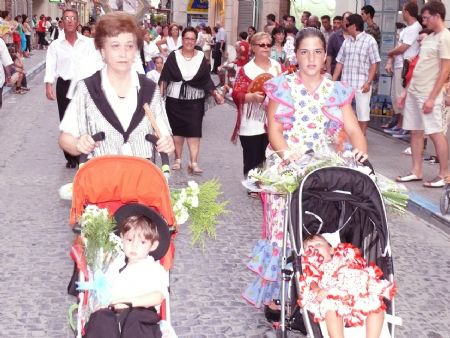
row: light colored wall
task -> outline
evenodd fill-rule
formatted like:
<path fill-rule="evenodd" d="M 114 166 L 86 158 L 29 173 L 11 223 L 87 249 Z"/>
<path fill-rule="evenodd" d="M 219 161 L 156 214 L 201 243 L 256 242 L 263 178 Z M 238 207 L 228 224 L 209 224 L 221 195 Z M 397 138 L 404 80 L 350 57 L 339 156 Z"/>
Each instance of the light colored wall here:
<path fill-rule="evenodd" d="M 263 29 L 267 22 L 266 17 L 269 14 L 275 14 L 277 22 L 278 21 L 280 20 L 279 15 L 279 1 L 269 0 L 264 0 L 259 3 L 262 3 L 262 8 L 260 8 L 259 16 L 259 20 L 258 27 L 256 27 L 258 31 L 263 31 Z"/>
<path fill-rule="evenodd" d="M 34 0 L 33 5 L 32 14 L 37 14 L 38 18 L 42 14 L 46 15 L 44 16 L 49 16 L 53 19 L 56 17 L 61 17 L 62 11 L 63 10 L 59 9 L 56 3 L 50 3 L 49 1 L 45 0 Z"/>
<path fill-rule="evenodd" d="M 354 1 L 343 0 L 339 0 L 337 1 L 336 2 L 336 6 L 335 15 L 342 15 L 344 12 L 349 11 L 353 13 L 355 13 L 356 7 L 356 2 Z M 358 13 L 360 12 L 360 8 L 364 5 L 362 4 L 363 5 L 358 5 L 357 11 Z M 358 3 L 363 3 L 363 1 L 358 1 Z"/>
<path fill-rule="evenodd" d="M 188 0 L 174 0 L 173 3 L 173 22 L 182 26 L 185 27 L 187 23 L 187 10 Z"/>

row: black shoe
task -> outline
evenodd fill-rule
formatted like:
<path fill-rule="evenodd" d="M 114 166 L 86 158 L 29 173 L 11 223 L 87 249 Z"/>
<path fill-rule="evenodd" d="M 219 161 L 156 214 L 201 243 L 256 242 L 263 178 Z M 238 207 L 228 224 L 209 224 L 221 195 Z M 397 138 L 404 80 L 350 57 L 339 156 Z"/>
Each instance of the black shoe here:
<path fill-rule="evenodd" d="M 268 322 L 279 322 L 280 320 L 281 314 L 281 310 L 278 310 L 272 309 L 267 305 L 265 305 L 264 309 L 264 313 L 266 318 Z"/>
<path fill-rule="evenodd" d="M 75 168 L 77 167 L 77 163 L 73 161 L 67 161 L 66 166 L 66 168 Z"/>

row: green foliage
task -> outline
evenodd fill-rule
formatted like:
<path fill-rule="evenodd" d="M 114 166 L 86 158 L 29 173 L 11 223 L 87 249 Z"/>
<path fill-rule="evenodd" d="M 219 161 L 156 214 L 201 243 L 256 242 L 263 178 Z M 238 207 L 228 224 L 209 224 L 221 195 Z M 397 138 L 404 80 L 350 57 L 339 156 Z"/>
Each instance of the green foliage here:
<path fill-rule="evenodd" d="M 88 207 L 80 219 L 80 223 L 82 226 L 82 234 L 86 239 L 85 250 L 85 254 L 88 265 L 95 271 L 104 269 L 104 262 L 103 260 L 105 256 L 110 256 L 116 252 L 116 243 L 110 239 L 110 234 L 114 231 L 116 224 L 115 220 L 108 213 L 106 209 L 92 209 Z"/>
<path fill-rule="evenodd" d="M 220 202 L 216 201 L 221 194 L 220 189 L 221 185 L 217 179 L 212 179 L 200 185 L 200 191 L 198 196 L 199 200 L 198 207 L 189 208 L 189 216 L 191 221 L 189 228 L 191 230 L 192 238 L 192 244 L 195 245 L 205 246 L 206 237 L 215 238 L 216 236 L 216 226 L 218 217 L 228 212 L 226 208 L 228 201 Z"/>

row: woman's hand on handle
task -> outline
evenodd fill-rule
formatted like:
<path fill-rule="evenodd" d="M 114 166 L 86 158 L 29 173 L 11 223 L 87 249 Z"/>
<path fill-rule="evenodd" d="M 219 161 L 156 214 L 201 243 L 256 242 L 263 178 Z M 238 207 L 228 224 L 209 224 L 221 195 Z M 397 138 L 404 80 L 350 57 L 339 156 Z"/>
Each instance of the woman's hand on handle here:
<path fill-rule="evenodd" d="M 89 154 L 98 146 L 97 144 L 91 136 L 87 134 L 84 134 L 78 138 L 78 140 L 76 144 L 76 148 L 80 153 L 85 154 Z"/>
<path fill-rule="evenodd" d="M 367 153 L 363 151 L 358 149 L 359 148 L 354 148 L 352 152 L 354 157 L 356 160 L 357 161 L 362 164 L 363 163 L 368 159 L 368 155 Z"/>
<path fill-rule="evenodd" d="M 171 153 L 172 153 L 175 149 L 172 136 L 163 136 L 157 140 L 156 149 L 158 152 Z"/>

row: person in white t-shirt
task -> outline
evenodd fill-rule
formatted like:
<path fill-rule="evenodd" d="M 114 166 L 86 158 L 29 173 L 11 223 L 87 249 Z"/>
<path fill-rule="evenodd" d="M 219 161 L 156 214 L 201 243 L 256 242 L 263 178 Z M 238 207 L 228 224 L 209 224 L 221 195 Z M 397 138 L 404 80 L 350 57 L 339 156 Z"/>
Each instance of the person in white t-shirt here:
<path fill-rule="evenodd" d="M 152 41 L 152 37 L 149 31 L 145 29 L 144 28 L 143 35 L 143 50 L 145 66 L 145 71 L 147 72 L 153 69 L 155 65 L 154 64 L 152 59 L 158 55 L 159 54 L 159 50 L 154 41 Z"/>
<path fill-rule="evenodd" d="M 162 56 L 159 55 L 155 57 L 152 60 L 156 68 L 146 73 L 147 78 L 148 78 L 157 83 L 159 82 L 160 75 L 164 65 L 164 61 Z"/>
<path fill-rule="evenodd" d="M 389 58 L 386 64 L 385 70 L 389 73 L 393 75 L 391 96 L 397 124 L 391 128 L 386 129 L 385 131 L 391 134 L 396 134 L 401 135 L 403 132 L 402 128 L 403 116 L 403 110 L 398 106 L 397 101 L 404 89 L 402 82 L 402 71 L 404 63 L 404 60 L 409 60 L 415 57 L 419 52 L 419 44 L 417 39 L 422 27 L 417 19 L 418 15 L 418 8 L 417 4 L 413 2 L 408 2 L 404 7 L 402 12 L 404 21 L 407 23 L 407 27 L 402 30 L 399 35 L 398 44 L 394 49 L 390 50 L 388 54 Z"/>
<path fill-rule="evenodd" d="M 443 88 L 448 79 L 450 72 L 450 33 L 445 24 L 445 6 L 441 2 L 433 1 L 424 5 L 421 10 L 423 24 L 433 32 L 422 41 L 418 61 L 414 69 L 411 80 L 408 86 L 406 98 L 404 102 L 404 114 L 403 129 L 411 131 L 411 151 L 412 165 L 409 174 L 397 176 L 397 181 L 404 182 L 419 181 L 423 180 L 423 152 L 425 135 L 428 135 L 433 143 L 439 163 L 439 170 L 437 176 L 422 183 L 424 187 L 433 188 L 441 188 L 445 186 L 445 180 L 448 175 L 449 148 L 442 116 Z"/>
<path fill-rule="evenodd" d="M 13 65 L 13 61 L 10 55 L 6 46 L 5 42 L 0 37 L 0 109 L 2 106 L 2 99 L 3 87 L 5 83 L 10 84 L 11 80 L 11 66 Z"/>
<path fill-rule="evenodd" d="M 182 38 L 180 35 L 180 31 L 179 26 L 175 24 L 171 24 L 168 29 L 169 33 L 169 36 L 165 37 L 163 37 L 155 43 L 160 49 L 162 52 L 161 48 L 166 44 L 168 53 L 179 49 L 182 45 Z"/>

